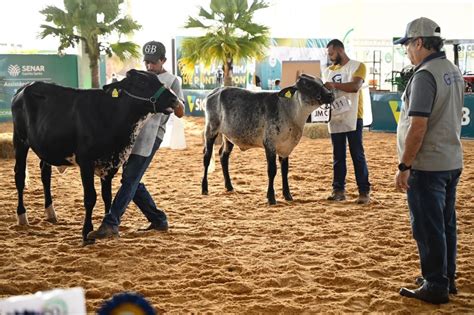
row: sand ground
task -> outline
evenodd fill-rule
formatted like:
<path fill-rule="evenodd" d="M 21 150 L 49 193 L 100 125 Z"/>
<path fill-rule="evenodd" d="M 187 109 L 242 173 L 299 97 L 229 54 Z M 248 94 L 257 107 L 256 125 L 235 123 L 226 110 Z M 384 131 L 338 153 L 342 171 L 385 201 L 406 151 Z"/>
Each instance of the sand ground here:
<path fill-rule="evenodd" d="M 394 314 L 434 313 L 439 314 L 474 313 L 474 141 L 464 140 L 465 168 L 458 189 L 457 213 L 458 217 L 458 295 L 452 296 L 449 304 L 437 306 L 402 297 L 397 293 L 402 286 L 416 287 L 413 282 L 419 274 L 418 254 L 411 232 L 405 194 L 394 191 L 393 182 L 397 162 L 395 134 L 365 132 L 364 140 L 373 191 L 371 205 L 355 205 L 356 189 L 351 162 L 347 179 L 348 200 L 340 203 L 325 201 L 331 189 L 332 163 L 330 140 L 303 138 L 290 157 L 289 179 L 294 201 L 286 202 L 282 197 L 279 173 L 276 180 L 277 206 L 268 206 L 266 200 L 267 174 L 263 149 L 255 149 L 243 152 L 236 148 L 232 153 L 230 166 L 235 192 L 225 192 L 220 166 L 209 176 L 209 196 L 201 196 L 200 182 L 202 175 L 202 136 L 203 118 L 185 118 L 187 148 L 183 150 L 159 149 L 144 179 L 157 204 L 166 211 L 171 226 L 168 233 L 135 231 L 147 222 L 136 206 L 131 205 L 123 218 L 119 239 L 98 241 L 93 246 L 81 247 L 81 229 L 84 216 L 82 188 L 78 169 L 71 168 L 65 174 L 53 173 L 52 187 L 59 223 L 54 225 L 44 221 L 42 189 L 37 157 L 29 152 L 29 184 L 24 196 L 30 221 L 29 227 L 17 226 L 15 213 L 17 198 L 13 175 L 14 159 L 0 160 L 1 187 L 0 230 L 0 298 L 52 289 L 79 286 L 85 288 L 88 312 L 95 312 L 104 300 L 122 291 L 134 291 L 143 294 L 160 313 L 238 313 L 243 314 L 379 312 Z M 99 199 L 93 216 L 95 228 L 99 226 L 104 210 L 103 202 Z M 113 192 L 117 191 L 120 177 L 115 178 Z"/>

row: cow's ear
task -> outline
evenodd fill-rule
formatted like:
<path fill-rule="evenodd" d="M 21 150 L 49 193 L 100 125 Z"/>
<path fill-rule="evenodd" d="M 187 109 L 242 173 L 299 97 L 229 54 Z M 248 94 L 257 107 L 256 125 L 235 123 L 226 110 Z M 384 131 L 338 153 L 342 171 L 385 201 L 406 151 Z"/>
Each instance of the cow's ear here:
<path fill-rule="evenodd" d="M 294 86 L 290 86 L 292 87 L 287 87 L 279 91 L 278 94 L 279 97 L 290 98 L 294 95 L 297 90 L 298 89 Z"/>
<path fill-rule="evenodd" d="M 114 98 L 116 98 L 120 97 L 122 91 L 118 84 L 117 83 L 119 82 L 116 82 L 106 85 L 103 86 L 103 90 L 106 91 L 104 92 Z"/>
<path fill-rule="evenodd" d="M 128 71 L 127 70 L 126 77 L 129 78 L 133 75 L 137 73 L 137 70 L 136 69 L 132 69 Z"/>
<path fill-rule="evenodd" d="M 120 87 L 122 85 L 121 81 L 115 81 L 117 82 L 108 83 L 110 84 L 103 85 L 102 89 L 105 91 L 107 91 L 111 89 L 111 88 Z"/>

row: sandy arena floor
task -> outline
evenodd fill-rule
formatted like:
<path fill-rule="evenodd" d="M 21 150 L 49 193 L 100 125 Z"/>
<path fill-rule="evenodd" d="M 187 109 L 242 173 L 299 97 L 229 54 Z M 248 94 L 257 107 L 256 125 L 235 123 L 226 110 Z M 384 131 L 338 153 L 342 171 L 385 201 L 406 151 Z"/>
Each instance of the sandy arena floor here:
<path fill-rule="evenodd" d="M 232 153 L 230 167 L 235 193 L 225 192 L 220 166 L 209 176 L 209 196 L 201 196 L 200 182 L 202 175 L 202 137 L 203 118 L 185 118 L 187 150 L 159 149 L 144 180 L 157 203 L 169 215 L 170 229 L 168 233 L 150 232 L 142 233 L 135 231 L 147 222 L 136 206 L 131 205 L 123 218 L 119 239 L 102 241 L 87 247 L 81 247 L 81 231 L 84 214 L 82 188 L 78 169 L 70 169 L 64 174 L 54 173 L 52 185 L 59 222 L 55 226 L 44 220 L 42 189 L 37 158 L 31 151 L 28 160 L 30 181 L 25 196 L 31 226 L 21 227 L 16 224 L 17 195 L 14 182 L 14 160 L 0 160 L 1 187 L 0 230 L 0 298 L 57 288 L 82 286 L 86 291 L 87 309 L 91 313 L 98 309 L 103 300 L 123 291 L 135 291 L 144 295 L 160 313 L 236 313 L 243 314 L 377 312 L 396 314 L 434 313 L 439 314 L 474 313 L 474 141 L 463 140 L 465 156 L 465 170 L 458 188 L 458 295 L 452 296 L 450 304 L 439 306 L 429 305 L 416 300 L 401 297 L 398 293 L 401 286 L 416 287 L 413 282 L 419 273 L 417 248 L 411 234 L 405 194 L 394 191 L 393 181 L 397 163 L 395 134 L 366 132 L 364 140 L 373 190 L 372 203 L 367 206 L 355 205 L 356 189 L 352 166 L 349 162 L 348 186 L 349 200 L 341 203 L 331 203 L 325 199 L 331 189 L 332 163 L 330 139 L 303 139 L 290 157 L 290 186 L 295 200 L 289 203 L 283 200 L 279 173 L 276 180 L 277 206 L 268 206 L 266 202 L 267 179 L 264 152 L 260 148 L 243 152 L 236 148 Z M 99 226 L 104 210 L 103 203 L 99 199 L 94 214 L 95 228 Z M 117 190 L 120 176 L 115 178 L 113 192 Z"/>

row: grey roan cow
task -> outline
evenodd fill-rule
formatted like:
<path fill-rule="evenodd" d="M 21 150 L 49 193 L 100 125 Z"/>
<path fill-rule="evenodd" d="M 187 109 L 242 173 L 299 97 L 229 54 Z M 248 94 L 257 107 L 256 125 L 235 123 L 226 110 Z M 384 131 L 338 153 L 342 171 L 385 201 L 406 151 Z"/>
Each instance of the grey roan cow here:
<path fill-rule="evenodd" d="M 18 203 L 17 212 L 19 224 L 24 225 L 28 224 L 23 198 L 27 155 L 30 147 L 41 160 L 41 173 L 44 190 L 46 213 L 49 221 L 56 221 L 50 190 L 51 174 L 51 165 L 64 166 L 79 165 L 84 192 L 84 206 L 86 210 L 82 233 L 84 244 L 93 243 L 85 237 L 93 230 L 92 219 L 92 212 L 96 202 L 96 192 L 94 186 L 94 173 L 101 177 L 102 195 L 107 213 L 111 203 L 111 184 L 112 178 L 120 167 L 128 158 L 136 138 L 146 119 L 153 113 L 161 113 L 170 114 L 180 101 L 173 92 L 164 87 L 155 74 L 132 69 L 128 71 L 125 79 L 105 86 L 101 89 L 80 90 L 42 82 L 34 82 L 23 87 L 15 94 L 12 103 L 12 110 L 14 130 L 13 141 L 15 152 L 15 181 L 18 194 Z"/>
<path fill-rule="evenodd" d="M 274 178 L 277 172 L 276 163 L 276 155 L 278 155 L 281 166 L 284 200 L 292 201 L 288 181 L 289 155 L 299 142 L 303 132 L 304 125 L 310 113 L 322 104 L 331 103 L 334 99 L 333 93 L 323 86 L 322 81 L 318 78 L 303 74 L 298 79 L 295 85 L 284 89 L 279 92 L 253 92 L 235 87 L 225 87 L 216 89 L 207 96 L 205 112 L 206 117 L 205 132 L 204 165 L 204 175 L 202 181 L 202 194 L 208 194 L 208 181 L 207 176 L 209 163 L 212 155 L 213 145 L 218 134 L 223 134 L 223 143 L 219 151 L 221 163 L 227 191 L 233 191 L 228 169 L 230 153 L 235 145 L 239 146 L 241 150 L 245 150 L 256 147 L 264 147 L 267 161 L 268 185 L 267 196 L 269 204 L 276 204 L 274 188 Z"/>

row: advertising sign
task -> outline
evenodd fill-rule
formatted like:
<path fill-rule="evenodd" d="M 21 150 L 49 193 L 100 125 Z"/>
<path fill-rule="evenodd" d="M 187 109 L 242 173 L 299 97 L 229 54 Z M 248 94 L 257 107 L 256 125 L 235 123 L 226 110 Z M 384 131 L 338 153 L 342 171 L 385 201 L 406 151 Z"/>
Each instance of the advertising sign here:
<path fill-rule="evenodd" d="M 185 100 L 185 116 L 204 116 L 204 99 L 212 90 L 189 90 L 184 89 L 183 92 Z"/>
<path fill-rule="evenodd" d="M 213 89 L 223 85 L 223 73 L 222 64 L 213 64 L 206 68 L 204 65 L 196 65 L 193 75 L 185 76 L 179 67 L 182 56 L 181 49 L 181 45 L 185 37 L 176 37 L 176 57 L 178 66 L 177 73 L 182 79 L 182 85 L 183 89 Z M 246 87 L 248 78 L 247 63 L 243 61 L 233 61 L 232 77 L 233 85 L 239 87 Z"/>
<path fill-rule="evenodd" d="M 281 80 L 281 87 L 286 87 L 292 85 L 295 81 L 295 75 L 285 79 L 284 63 L 291 67 L 295 66 L 298 64 L 289 65 L 288 63 L 301 61 L 306 62 L 311 61 L 318 62 L 317 69 L 312 70 L 317 77 L 321 71 L 320 64 L 324 65 L 327 63 L 326 46 L 330 39 L 300 38 L 272 38 L 269 49 L 267 53 L 268 57 L 256 63 L 256 74 L 260 77 L 262 89 L 275 90 L 275 80 Z M 293 69 L 289 72 L 296 73 L 297 69 Z"/>
<path fill-rule="evenodd" d="M 84 288 L 76 287 L 75 288 L 59 289 L 55 289 L 48 291 L 41 291 L 34 294 L 15 296 L 4 299 L 0 299 L 0 314 L 46 314 L 69 315 L 85 315 L 86 313 Z"/>
<path fill-rule="evenodd" d="M 78 87 L 77 56 L 73 55 L 66 55 L 62 56 L 56 55 L 19 55 L 12 54 L 4 55 L 0 54 L 0 122 L 11 120 L 11 98 L 20 87 L 30 82 L 35 81 L 53 82 L 62 85 L 72 87 Z"/>
<path fill-rule="evenodd" d="M 373 117 L 373 122 L 371 126 L 371 130 L 378 131 L 396 132 L 398 121 L 400 114 L 400 109 L 402 104 L 400 96 L 400 93 L 371 93 L 371 97 Z M 474 123 L 472 119 L 472 115 L 474 112 L 474 94 L 469 93 L 464 95 L 464 102 L 462 124 L 461 137 L 466 138 L 474 138 Z"/>

